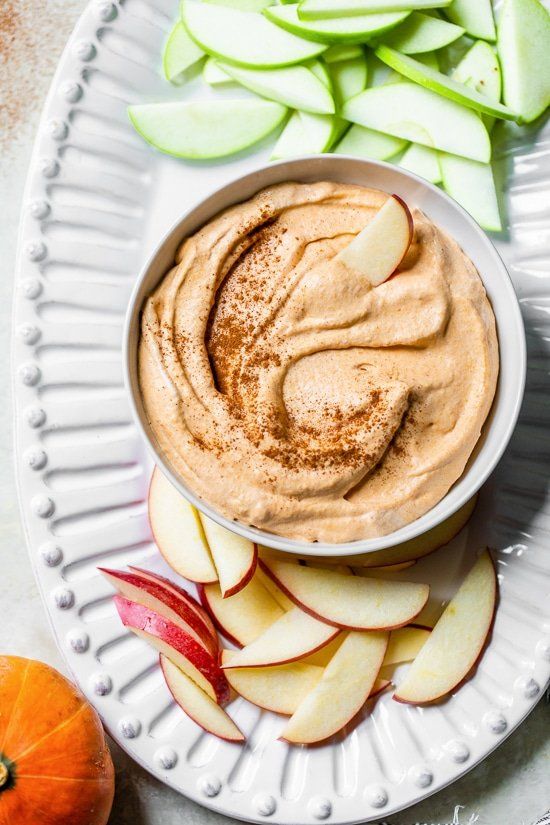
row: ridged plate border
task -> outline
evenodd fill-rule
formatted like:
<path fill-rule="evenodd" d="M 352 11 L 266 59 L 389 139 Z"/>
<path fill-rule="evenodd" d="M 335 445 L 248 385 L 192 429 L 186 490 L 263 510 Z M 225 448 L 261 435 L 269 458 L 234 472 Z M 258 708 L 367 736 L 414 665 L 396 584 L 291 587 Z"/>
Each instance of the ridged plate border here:
<path fill-rule="evenodd" d="M 150 538 L 145 502 L 150 466 L 132 423 L 122 384 L 121 347 L 122 320 L 133 280 L 153 243 L 186 207 L 217 186 L 261 162 L 263 150 L 220 164 L 184 164 L 150 153 L 128 126 L 124 108 L 128 102 L 193 94 L 193 85 L 177 93 L 158 79 L 159 48 L 177 7 L 173 0 L 94 0 L 82 15 L 62 57 L 43 114 L 30 167 L 20 230 L 15 307 L 14 378 L 16 406 L 17 465 L 21 505 L 31 558 L 58 643 L 81 688 L 100 713 L 109 732 L 130 755 L 160 779 L 209 808 L 243 820 L 289 823 L 376 821 L 418 801 L 458 778 L 490 753 L 532 710 L 550 677 L 550 586 L 548 476 L 550 457 L 548 352 L 550 348 L 550 130 L 504 131 L 497 147 L 497 170 L 505 181 L 509 234 L 497 242 L 517 288 L 528 332 L 529 364 L 526 400 L 516 432 L 505 458 L 484 490 L 473 521 L 447 552 L 437 554 L 414 568 L 420 579 L 426 570 L 438 594 L 447 595 L 471 563 L 476 546 L 494 546 L 502 594 L 492 640 L 474 678 L 442 706 L 424 709 L 401 706 L 384 695 L 345 740 L 316 749 L 292 748 L 276 739 L 283 720 L 237 700 L 230 711 L 249 737 L 246 747 L 223 743 L 204 733 L 173 704 L 161 678 L 154 653 L 122 628 L 113 609 L 108 585 L 96 574 L 96 565 L 138 563 L 167 572 Z"/>

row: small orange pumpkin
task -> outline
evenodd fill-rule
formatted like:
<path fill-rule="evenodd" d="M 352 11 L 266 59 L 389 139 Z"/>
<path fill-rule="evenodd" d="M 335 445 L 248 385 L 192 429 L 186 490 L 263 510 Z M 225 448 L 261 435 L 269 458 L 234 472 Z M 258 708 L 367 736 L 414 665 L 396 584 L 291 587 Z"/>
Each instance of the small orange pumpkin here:
<path fill-rule="evenodd" d="M 81 693 L 57 671 L 43 663 L 19 657 L 0 656 L 0 825 L 100 825 L 106 825 L 112 805 L 114 792 L 114 769 L 99 717 Z"/>

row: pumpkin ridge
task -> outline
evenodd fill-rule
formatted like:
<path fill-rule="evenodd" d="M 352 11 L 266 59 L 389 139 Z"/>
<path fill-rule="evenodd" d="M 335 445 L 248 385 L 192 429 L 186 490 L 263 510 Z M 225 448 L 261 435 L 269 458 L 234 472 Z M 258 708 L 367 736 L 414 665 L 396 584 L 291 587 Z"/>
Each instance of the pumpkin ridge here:
<path fill-rule="evenodd" d="M 35 775 L 31 774 L 17 774 L 17 779 L 33 779 L 53 781 L 66 782 L 104 782 L 106 781 L 104 777 L 64 777 L 43 775 L 39 774 Z"/>
<path fill-rule="evenodd" d="M 14 712 L 23 694 L 23 689 L 29 673 L 31 663 L 29 659 L 25 665 L 25 666 L 16 700 L 13 704 L 11 710 L 10 718 L 4 733 L 4 738 L 0 745 L 0 752 L 3 752 L 5 747 L 5 743 L 9 741 L 9 735 L 11 732 L 11 725 L 15 716 Z"/>
<path fill-rule="evenodd" d="M 15 756 L 10 756 L 11 761 L 15 762 L 27 756 L 39 745 L 47 739 L 61 730 L 68 725 L 73 722 L 76 717 L 88 708 L 84 702 L 72 716 L 64 720 L 39 739 L 27 748 Z"/>

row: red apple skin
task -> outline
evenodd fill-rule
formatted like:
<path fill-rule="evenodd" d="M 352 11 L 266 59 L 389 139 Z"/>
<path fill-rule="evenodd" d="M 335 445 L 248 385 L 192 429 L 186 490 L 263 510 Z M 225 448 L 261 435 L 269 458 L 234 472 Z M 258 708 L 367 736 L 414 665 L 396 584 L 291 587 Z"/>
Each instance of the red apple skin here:
<path fill-rule="evenodd" d="M 167 565 L 171 567 L 169 560 L 165 556 L 160 545 L 157 540 L 152 526 L 150 518 L 148 514 L 148 520 L 154 542 L 159 552 L 165 561 Z M 149 515 L 151 504 L 151 493 L 153 477 L 155 472 L 154 470 L 149 483 L 147 498 L 147 509 Z M 202 582 L 201 583 L 212 583 L 218 580 L 215 577 L 214 579 Z M 189 578 L 188 580 L 192 582 L 197 584 L 199 583 Z"/>
<path fill-rule="evenodd" d="M 474 675 L 477 668 L 490 641 L 494 625 L 499 598 L 498 579 L 493 558 L 491 556 L 495 577 L 495 594 L 492 614 L 486 635 L 480 648 L 468 669 L 462 677 L 446 692 L 425 702 L 414 702 L 400 698 L 393 694 L 392 699 L 401 704 L 406 704 L 416 706 L 428 706 L 442 702 L 453 691 L 457 690 L 461 687 Z"/>
<path fill-rule="evenodd" d="M 302 660 L 305 657 L 313 654 L 325 647 L 328 644 L 341 632 L 341 628 L 334 625 L 331 625 L 335 628 L 335 632 L 325 641 L 315 647 L 301 652 L 297 655 L 290 658 L 272 662 L 253 664 L 235 665 L 233 666 L 229 664 L 222 665 L 222 669 L 234 669 L 262 667 L 265 668 L 278 666 L 288 664 Z M 321 620 L 325 624 L 329 624 L 323 620 Z M 299 609 L 303 609 L 301 605 Z"/>
<path fill-rule="evenodd" d="M 216 659 L 212 656 L 197 642 L 179 627 L 165 619 L 153 610 L 144 607 L 121 596 L 114 596 L 114 602 L 123 624 L 130 629 L 135 628 L 161 640 L 189 661 L 204 677 L 211 684 L 219 704 L 222 704 L 228 700 L 230 693 L 228 682 Z"/>
<path fill-rule="evenodd" d="M 183 588 L 182 588 L 174 582 L 154 572 L 135 566 L 129 565 L 129 570 L 154 582 L 159 584 L 171 592 L 177 597 L 187 602 L 190 608 L 196 611 L 201 619 L 205 622 L 214 640 L 217 641 L 217 632 L 208 612 Z M 197 590 L 201 588 L 202 584 L 196 584 Z"/>
<path fill-rule="evenodd" d="M 253 543 L 253 555 L 250 566 L 241 580 L 223 594 L 222 598 L 227 598 L 241 591 L 250 581 L 255 573 L 258 561 L 258 547 L 257 543 Z"/>
<path fill-rule="evenodd" d="M 201 604 L 208 613 L 211 619 L 213 624 L 219 633 L 231 643 L 241 649 L 244 645 L 240 642 L 226 630 L 219 620 L 210 606 L 206 591 L 205 586 L 201 584 L 197 584 L 197 591 Z"/>
<path fill-rule="evenodd" d="M 176 614 L 183 624 L 189 627 L 208 651 L 215 657 L 219 646 L 217 637 L 213 638 L 210 630 L 209 623 L 201 614 L 205 613 L 199 604 L 195 602 L 194 609 L 189 604 L 190 596 L 185 599 L 175 595 L 172 590 L 166 588 L 152 580 L 136 573 L 103 568 L 98 568 L 119 591 L 124 596 L 135 602 L 140 603 L 140 592 L 145 592 L 154 599 L 157 604 L 153 608 L 163 616 L 163 607 Z M 165 619 L 174 620 L 166 614 Z M 128 592 L 123 592 L 124 588 Z"/>
<path fill-rule="evenodd" d="M 191 714 L 189 710 L 180 703 L 172 691 L 169 679 L 167 677 L 163 663 L 163 656 L 159 654 L 159 663 L 165 679 L 165 682 L 175 702 L 180 706 L 187 716 L 206 732 L 216 736 L 218 738 L 231 743 L 243 743 L 247 739 L 242 733 L 240 738 L 231 738 L 222 736 L 217 732 L 205 726 L 202 721 Z M 230 696 L 225 704 L 232 700 Z"/>
<path fill-rule="evenodd" d="M 409 617 L 407 620 L 399 624 L 388 627 L 377 627 L 371 628 L 359 627 L 355 627 L 340 625 L 321 615 L 302 603 L 300 603 L 297 599 L 272 572 L 266 563 L 260 558 L 259 563 L 262 569 L 295 604 L 302 610 L 314 618 L 324 623 L 332 626 L 341 630 L 354 630 L 358 631 L 375 630 L 394 630 L 408 625 L 414 620 L 414 616 Z M 429 591 L 425 601 L 419 610 L 415 615 L 419 614 L 427 602 L 429 597 Z M 283 664 L 281 662 L 276 664 Z"/>
<path fill-rule="evenodd" d="M 409 247 L 412 242 L 414 234 L 414 223 L 412 215 L 410 210 L 408 206 L 404 200 L 400 196 L 393 192 L 392 197 L 401 205 L 405 212 L 408 220 L 409 228 Z"/>

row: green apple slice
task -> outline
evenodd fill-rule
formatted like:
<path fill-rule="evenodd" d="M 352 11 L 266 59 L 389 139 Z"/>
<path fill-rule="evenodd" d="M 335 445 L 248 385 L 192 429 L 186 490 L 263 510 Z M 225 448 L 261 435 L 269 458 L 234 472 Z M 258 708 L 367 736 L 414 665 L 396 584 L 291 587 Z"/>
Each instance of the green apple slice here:
<path fill-rule="evenodd" d="M 331 64 L 330 69 L 334 99 L 339 110 L 345 101 L 358 94 L 365 89 L 367 82 L 367 63 L 364 55 L 356 58 Z"/>
<path fill-rule="evenodd" d="M 399 162 L 399 166 L 435 184 L 441 182 L 441 172 L 439 160 L 439 153 L 434 149 L 424 145 L 413 143 L 407 148 Z"/>
<path fill-rule="evenodd" d="M 501 71 L 498 59 L 494 50 L 489 43 L 479 40 L 472 46 L 452 72 L 451 77 L 496 101 L 500 101 L 502 85 Z M 494 118 L 483 114 L 483 120 L 490 133 L 494 124 Z"/>
<path fill-rule="evenodd" d="M 328 44 L 345 42 L 356 44 L 364 42 L 375 35 L 380 34 L 392 28 L 405 20 L 409 13 L 408 11 L 382 14 L 373 14 L 354 17 L 307 21 L 299 18 L 296 4 L 286 6 L 273 6 L 264 10 L 263 15 L 278 26 L 290 33 L 312 41 Z"/>
<path fill-rule="evenodd" d="M 277 160 L 299 156 L 304 153 L 309 153 L 309 150 L 305 149 L 306 139 L 304 128 L 300 117 L 300 113 L 295 110 L 291 115 L 276 143 L 271 155 L 271 160 Z"/>
<path fill-rule="evenodd" d="M 268 69 L 282 67 L 299 63 L 316 56 L 324 50 L 323 46 L 301 38 L 274 25 L 262 15 L 251 12 L 243 12 L 237 9 L 197 2 L 193 0 L 183 0 L 181 6 L 183 20 L 190 35 L 204 51 L 214 56 L 248 68 Z"/>
<path fill-rule="evenodd" d="M 505 0 L 501 11 L 498 28 L 498 51 L 502 68 L 505 103 L 519 112 L 524 122 L 531 122 L 541 115 L 550 104 L 550 14 L 538 0 Z"/>
<path fill-rule="evenodd" d="M 430 68 L 408 56 L 404 55 L 386 46 L 382 45 L 376 49 L 376 55 L 385 63 L 408 79 L 453 101 L 476 111 L 507 120 L 517 120 L 519 115 L 503 105 L 441 73 Z"/>
<path fill-rule="evenodd" d="M 332 83 L 330 73 L 327 65 L 319 60 L 313 59 L 315 60 L 308 61 L 303 65 L 308 69 L 330 90 L 332 89 Z"/>
<path fill-rule="evenodd" d="M 491 151 L 489 136 L 483 123 L 475 112 L 414 83 L 403 82 L 368 89 L 345 103 L 341 115 L 354 123 L 407 140 L 483 162 L 490 161 Z"/>
<path fill-rule="evenodd" d="M 380 12 L 407 11 L 418 9 L 430 9 L 436 7 L 448 6 L 451 0 L 303 0 L 299 4 L 298 13 L 300 18 L 306 20 L 316 20 L 329 18 L 348 17 L 360 15 L 367 15 Z"/>
<path fill-rule="evenodd" d="M 334 153 L 368 158 L 383 161 L 393 157 L 406 147 L 408 141 L 354 124 L 347 132 L 335 148 Z"/>
<path fill-rule="evenodd" d="M 149 143 L 162 152 L 178 157 L 190 159 L 209 159 L 223 157 L 247 148 L 260 140 L 277 127 L 285 117 L 287 109 L 279 103 L 257 99 L 237 99 L 163 103 L 128 106 L 129 117 L 136 131 Z"/>
<path fill-rule="evenodd" d="M 288 107 L 319 114 L 332 114 L 335 110 L 334 101 L 326 85 L 317 78 L 310 70 L 302 66 L 292 66 L 268 71 L 241 68 L 219 60 L 219 67 L 240 84 L 265 98 L 277 101 Z"/>
<path fill-rule="evenodd" d="M 377 58 L 372 50 L 368 50 L 367 55 L 367 63 L 368 87 L 374 87 L 397 82 L 403 82 L 402 76 L 398 73 L 391 69 L 385 64 Z"/>
<path fill-rule="evenodd" d="M 212 86 L 217 86 L 230 84 L 236 82 L 227 73 L 222 70 L 215 59 L 210 57 L 206 61 L 203 70 L 203 78 L 206 83 Z"/>
<path fill-rule="evenodd" d="M 177 83 L 182 80 L 182 76 L 185 71 L 204 57 L 204 52 L 192 39 L 187 32 L 183 24 L 179 21 L 173 28 L 166 42 L 163 54 L 163 70 L 165 78 L 172 83 Z"/>
<path fill-rule="evenodd" d="M 431 52 L 430 51 L 416 55 L 416 59 L 420 62 L 429 67 L 437 71 L 441 70 L 440 69 L 438 54 L 435 52 Z"/>
<path fill-rule="evenodd" d="M 435 17 L 417 12 L 413 12 L 403 23 L 382 37 L 383 44 L 391 47 L 404 54 L 415 54 L 433 51 L 446 46 L 464 34 L 464 29 L 458 26 Z"/>
<path fill-rule="evenodd" d="M 341 123 L 346 123 L 331 115 L 317 115 L 296 111 L 291 116 L 276 144 L 271 156 L 272 160 L 294 157 L 306 154 L 319 154 L 327 151 L 334 141 Z"/>
<path fill-rule="evenodd" d="M 493 14 L 491 0 L 454 0 L 451 5 L 446 7 L 445 14 L 451 21 L 464 28 L 471 37 L 492 41 L 496 39 L 495 27 Z"/>
<path fill-rule="evenodd" d="M 468 86 L 485 95 L 495 101 L 499 101 L 501 97 L 501 86 L 502 86 L 500 65 L 494 49 L 485 41 L 479 40 L 468 51 L 453 71 L 451 76 L 455 80 Z"/>
<path fill-rule="evenodd" d="M 253 12 L 260 12 L 268 6 L 272 4 L 275 0 L 202 0 L 202 2 L 234 8 L 242 11 Z"/>
<path fill-rule="evenodd" d="M 445 153 L 440 153 L 439 160 L 443 185 L 448 194 L 467 210 L 483 229 L 497 232 L 502 230 L 498 201 L 491 164 L 485 164 Z"/>
<path fill-rule="evenodd" d="M 337 44 L 330 47 L 323 53 L 323 60 L 327 63 L 334 63 L 343 60 L 347 60 L 359 57 L 363 54 L 363 48 L 359 45 L 347 44 Z"/>
<path fill-rule="evenodd" d="M 300 116 L 304 129 L 309 153 L 322 153 L 327 152 L 346 130 L 350 126 L 347 122 L 338 116 L 313 114 L 305 112 L 300 112 Z"/>

